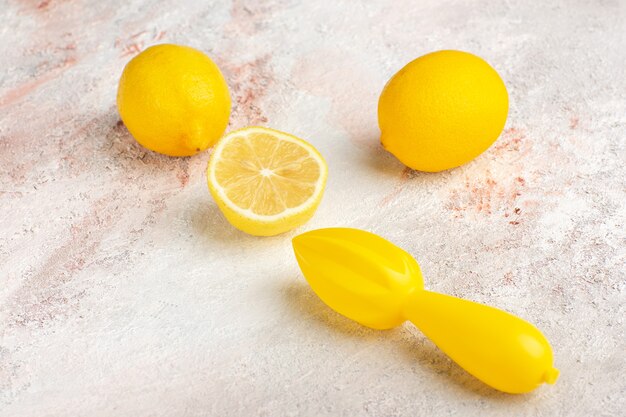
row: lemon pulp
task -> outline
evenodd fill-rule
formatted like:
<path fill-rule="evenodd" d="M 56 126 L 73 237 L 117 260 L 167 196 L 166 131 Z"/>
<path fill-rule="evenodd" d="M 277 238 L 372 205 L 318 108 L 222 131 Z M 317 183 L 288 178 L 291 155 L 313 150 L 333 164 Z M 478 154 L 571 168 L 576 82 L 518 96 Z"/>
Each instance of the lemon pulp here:
<path fill-rule="evenodd" d="M 310 219 L 320 202 L 326 182 L 327 168 L 325 161 L 316 149 L 308 143 L 291 135 L 271 129 L 259 127 L 248 127 L 228 134 L 221 139 L 214 148 L 207 170 L 207 178 L 210 191 L 218 206 L 230 223 L 237 228 L 250 234 L 264 236 L 279 234 L 301 225 Z"/>

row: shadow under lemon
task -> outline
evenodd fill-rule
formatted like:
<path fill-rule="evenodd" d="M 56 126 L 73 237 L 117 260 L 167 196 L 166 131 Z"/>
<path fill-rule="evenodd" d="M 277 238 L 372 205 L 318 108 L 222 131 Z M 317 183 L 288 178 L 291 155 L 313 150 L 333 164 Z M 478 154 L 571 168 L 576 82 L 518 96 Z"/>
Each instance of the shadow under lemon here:
<path fill-rule="evenodd" d="M 200 184 L 195 184 L 194 187 L 198 188 L 202 188 L 202 192 L 194 192 L 185 209 L 187 218 L 193 230 L 195 237 L 201 239 L 207 243 L 207 244 L 217 242 L 231 246 L 236 246 L 243 249 L 247 248 L 251 250 L 263 250 L 268 247 L 282 245 L 298 233 L 298 229 L 277 235 L 266 237 L 253 236 L 237 229 L 229 223 L 211 196 L 208 189 L 204 176 Z"/>

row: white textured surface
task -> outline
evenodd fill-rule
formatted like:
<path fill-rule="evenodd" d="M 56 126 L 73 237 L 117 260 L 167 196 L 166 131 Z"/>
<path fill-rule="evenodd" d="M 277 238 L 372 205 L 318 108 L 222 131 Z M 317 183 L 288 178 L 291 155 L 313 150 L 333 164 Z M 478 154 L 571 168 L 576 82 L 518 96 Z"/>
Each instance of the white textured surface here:
<path fill-rule="evenodd" d="M 626 410 L 625 256 L 626 146 L 626 4 L 622 1 L 296 1 L 0 1 L 0 221 L 0 415 L 4 417 L 43 416 L 359 416 L 460 415 L 618 416 Z M 208 195 L 203 173 L 209 153 L 177 160 L 149 153 L 136 144 L 119 121 L 114 104 L 116 82 L 125 63 L 142 48 L 158 42 L 182 43 L 201 48 L 216 60 L 226 75 L 235 101 L 231 128 L 260 123 L 309 139 L 328 159 L 330 175 L 326 195 L 314 219 L 302 229 L 276 238 L 252 238 L 229 227 Z M 357 227 L 379 233 L 411 252 L 421 263 L 428 288 L 499 306 L 536 324 L 553 344 L 561 380 L 525 396 L 511 396 L 493 391 L 467 375 L 410 326 L 384 332 L 365 329 L 328 310 L 307 287 L 291 254 L 290 237 L 303 230 L 336 225 Z M 465 167 L 436 175 L 408 171 L 377 145 L 376 100 L 386 80 L 410 59 L 443 47 L 466 50 L 484 57 L 500 72 L 510 91 L 511 109 L 505 133 L 489 151 Z"/>

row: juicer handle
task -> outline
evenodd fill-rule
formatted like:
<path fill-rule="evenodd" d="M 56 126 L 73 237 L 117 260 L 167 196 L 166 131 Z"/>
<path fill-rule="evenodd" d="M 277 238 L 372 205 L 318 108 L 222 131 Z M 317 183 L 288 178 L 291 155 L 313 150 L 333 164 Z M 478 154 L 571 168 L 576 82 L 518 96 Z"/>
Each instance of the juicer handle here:
<path fill-rule="evenodd" d="M 544 382 L 553 385 L 558 377 L 559 371 L 553 367 L 553 355 L 549 343 L 538 329 L 524 320 L 498 309 L 455 297 L 424 290 L 415 290 L 408 297 L 404 310 L 405 317 L 412 322 L 447 355 L 468 372 L 485 383 L 498 390 L 510 393 L 522 393 L 531 391 Z"/>

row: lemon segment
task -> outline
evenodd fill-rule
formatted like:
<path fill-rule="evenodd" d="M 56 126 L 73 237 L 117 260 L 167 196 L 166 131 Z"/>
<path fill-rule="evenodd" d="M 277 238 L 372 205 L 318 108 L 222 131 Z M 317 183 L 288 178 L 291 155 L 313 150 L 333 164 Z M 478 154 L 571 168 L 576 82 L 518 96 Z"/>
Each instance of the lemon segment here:
<path fill-rule="evenodd" d="M 327 165 L 323 158 L 315 148 L 305 141 L 283 132 L 261 127 L 250 127 L 228 133 L 215 146 L 207 168 L 207 177 L 209 189 L 218 206 L 229 222 L 236 228 L 252 235 L 267 236 L 279 234 L 302 225 L 312 217 L 321 200 L 327 177 Z"/>
<path fill-rule="evenodd" d="M 190 156 L 206 149 L 217 141 L 227 127 L 231 105 L 230 97 L 227 85 L 218 67 L 210 58 L 200 51 L 189 47 L 169 44 L 162 44 L 148 48 L 132 59 L 125 67 L 119 82 L 117 97 L 118 110 L 122 120 L 133 137 L 143 146 L 153 151 L 172 156 Z"/>

